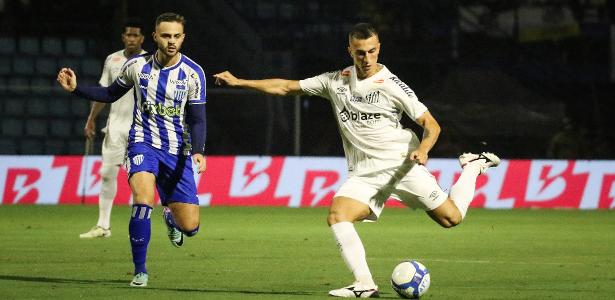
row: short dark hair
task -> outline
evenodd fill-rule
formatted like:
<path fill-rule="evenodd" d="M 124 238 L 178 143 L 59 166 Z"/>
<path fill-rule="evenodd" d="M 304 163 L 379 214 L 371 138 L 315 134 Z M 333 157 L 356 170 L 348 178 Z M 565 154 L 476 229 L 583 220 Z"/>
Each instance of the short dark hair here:
<path fill-rule="evenodd" d="M 143 31 L 143 27 L 140 19 L 136 18 L 128 18 L 124 23 L 124 31 L 126 27 L 138 28 L 142 31 Z"/>
<path fill-rule="evenodd" d="M 369 23 L 356 23 L 351 30 L 348 35 L 349 39 L 360 39 L 362 40 L 367 39 L 373 36 L 378 36 L 378 32 L 377 31 L 373 25 Z"/>
<path fill-rule="evenodd" d="M 160 15 L 156 18 L 156 26 L 163 22 L 177 22 L 185 26 L 185 17 L 176 13 L 168 12 L 167 12 Z"/>

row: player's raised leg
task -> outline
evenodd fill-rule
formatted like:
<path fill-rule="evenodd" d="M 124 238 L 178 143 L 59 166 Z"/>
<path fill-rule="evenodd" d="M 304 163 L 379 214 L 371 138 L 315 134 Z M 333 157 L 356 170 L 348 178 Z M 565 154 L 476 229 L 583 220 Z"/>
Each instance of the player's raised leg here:
<path fill-rule="evenodd" d="M 163 210 L 163 217 L 167 226 L 169 239 L 174 247 L 182 247 L 184 240 L 184 235 L 191 237 L 198 233 L 200 224 L 200 217 L 199 206 L 195 204 L 178 202 L 170 202 Z"/>
<path fill-rule="evenodd" d="M 198 233 L 200 222 L 199 204 L 197 196 L 196 184 L 194 178 L 191 158 L 187 156 L 171 157 L 165 154 L 164 164 L 161 168 L 158 180 L 158 190 L 162 203 L 165 207 L 163 210 L 163 216 L 167 229 L 168 236 L 172 245 L 176 247 L 181 247 L 184 243 L 184 236 L 191 237 Z"/>
<path fill-rule="evenodd" d="M 327 220 L 329 224 L 342 256 L 347 266 L 353 274 L 355 278 L 355 282 L 351 285 L 339 289 L 331 290 L 328 295 L 339 297 L 362 298 L 379 297 L 378 288 L 373 279 L 367 263 L 365 250 L 362 242 L 354 227 L 353 223 L 367 218 L 371 213 L 369 206 L 352 198 L 338 196 L 333 199 Z"/>
<path fill-rule="evenodd" d="M 151 213 L 153 209 L 155 181 L 154 174 L 147 172 L 138 172 L 131 175 L 129 181 L 133 197 L 133 204 L 131 216 L 129 224 L 129 233 L 134 266 L 134 277 L 130 285 L 136 287 L 143 287 L 147 286 L 148 276 L 146 265 L 147 250 L 151 235 Z"/>
<path fill-rule="evenodd" d="M 459 161 L 462 168 L 462 172 L 455 184 L 451 187 L 448 199 L 441 205 L 435 209 L 427 212 L 432 219 L 444 227 L 448 228 L 459 224 L 465 217 L 468 208 L 474 196 L 476 181 L 477 177 L 491 167 L 495 167 L 500 164 L 500 159 L 493 153 L 484 152 L 480 154 L 464 153 L 459 157 Z"/>

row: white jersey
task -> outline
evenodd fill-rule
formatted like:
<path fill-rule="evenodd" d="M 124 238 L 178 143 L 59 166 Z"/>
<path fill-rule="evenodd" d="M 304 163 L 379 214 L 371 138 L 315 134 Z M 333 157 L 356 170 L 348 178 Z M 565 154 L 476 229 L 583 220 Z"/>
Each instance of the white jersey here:
<path fill-rule="evenodd" d="M 133 120 L 133 113 L 134 101 L 133 90 L 130 90 L 117 101 L 111 104 L 111 106 L 106 125 L 106 133 L 112 135 L 116 132 L 122 133 L 123 136 L 127 136 L 129 130 Z M 110 86 L 118 76 L 124 63 L 129 59 L 124 56 L 124 50 L 120 50 L 107 56 L 104 65 L 99 84 L 104 87 Z M 143 49 L 140 54 L 146 53 Z"/>
<path fill-rule="evenodd" d="M 400 166 L 408 153 L 418 147 L 420 142 L 415 133 L 408 129 L 403 128 L 400 121 L 404 112 L 414 121 L 427 111 L 426 106 L 420 102 L 412 90 L 385 67 L 381 65 L 382 69 L 371 77 L 361 80 L 357 78 L 356 71 L 354 65 L 339 71 L 326 73 L 299 81 L 302 91 L 308 94 L 322 97 L 330 100 L 335 114 L 340 131 L 350 174 L 364 174 Z"/>

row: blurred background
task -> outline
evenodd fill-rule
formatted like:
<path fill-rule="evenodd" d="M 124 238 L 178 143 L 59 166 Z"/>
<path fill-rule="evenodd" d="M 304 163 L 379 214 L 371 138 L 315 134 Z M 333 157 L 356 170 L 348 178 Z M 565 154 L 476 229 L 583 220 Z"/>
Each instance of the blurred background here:
<path fill-rule="evenodd" d="M 379 30 L 382 44 L 380 61 L 414 90 L 443 127 L 439 142 L 431 152 L 431 157 L 455 157 L 465 151 L 491 150 L 506 158 L 613 159 L 615 155 L 615 2 L 605 0 L 549 1 L 355 0 L 349 1 L 299 0 L 293 1 L 271 0 L 192 0 L 182 1 L 106 0 L 74 1 L 0 0 L 0 154 L 37 155 L 84 154 L 83 130 L 90 103 L 60 91 L 55 81 L 58 68 L 68 66 L 77 71 L 81 84 L 97 85 L 105 56 L 123 48 L 120 37 L 124 20 L 137 17 L 144 25 L 146 51 L 155 49 L 151 39 L 155 17 L 163 12 L 172 11 L 185 15 L 187 38 L 182 51 L 203 66 L 208 77 L 208 155 L 273 155 L 342 156 L 343 152 L 334 117 L 326 100 L 309 97 L 291 97 L 280 99 L 249 92 L 214 87 L 211 75 L 226 70 L 245 78 L 274 77 L 300 79 L 343 68 L 352 63 L 347 53 L 347 32 L 356 22 L 372 22 Z M 98 134 L 94 154 L 99 154 L 102 137 Z M 106 119 L 102 114 L 98 119 L 98 129 L 104 127 Z M 403 120 L 406 125 L 420 131 L 410 120 Z"/>

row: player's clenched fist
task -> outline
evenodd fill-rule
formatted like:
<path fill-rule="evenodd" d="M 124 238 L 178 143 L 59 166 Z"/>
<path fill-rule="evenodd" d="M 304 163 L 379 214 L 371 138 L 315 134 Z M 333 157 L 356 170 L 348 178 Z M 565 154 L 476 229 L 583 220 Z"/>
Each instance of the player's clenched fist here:
<path fill-rule="evenodd" d="M 213 75 L 214 79 L 215 77 L 215 84 L 217 85 L 221 85 L 225 84 L 229 86 L 237 86 L 239 83 L 239 79 L 237 78 L 229 72 L 228 71 L 225 71 L 220 73 Z"/>
<path fill-rule="evenodd" d="M 68 68 L 62 68 L 59 72 L 57 78 L 57 80 L 63 89 L 69 92 L 73 92 L 76 88 L 77 84 L 77 79 L 76 75 L 72 69 Z"/>

